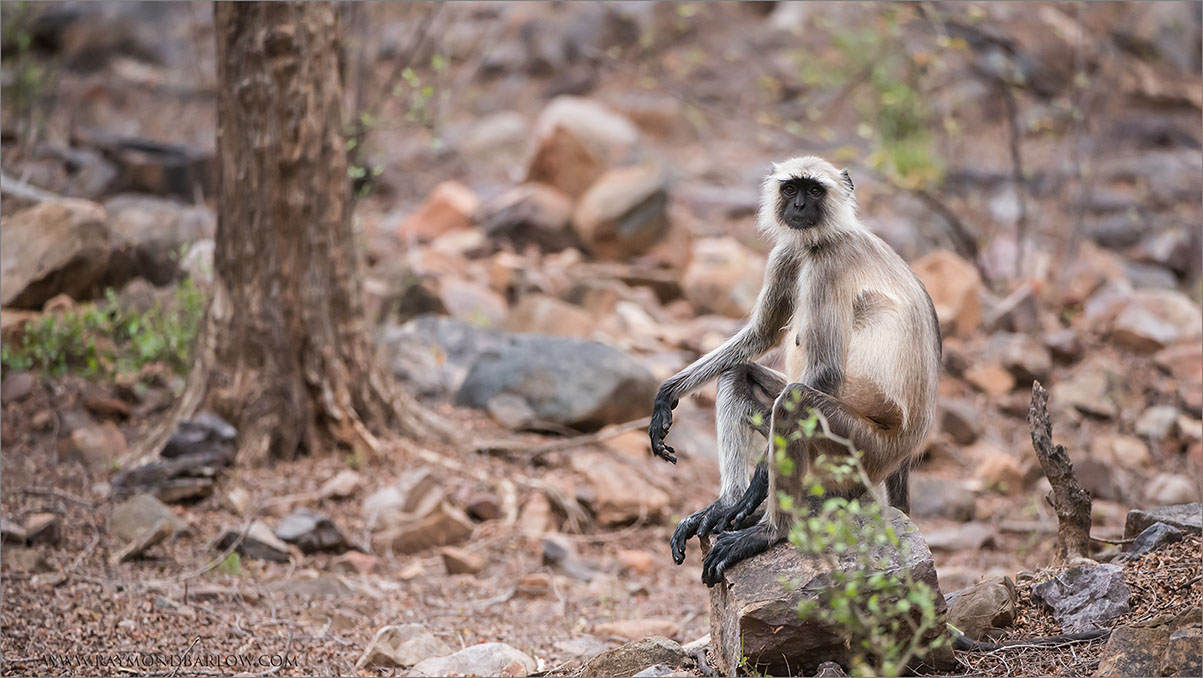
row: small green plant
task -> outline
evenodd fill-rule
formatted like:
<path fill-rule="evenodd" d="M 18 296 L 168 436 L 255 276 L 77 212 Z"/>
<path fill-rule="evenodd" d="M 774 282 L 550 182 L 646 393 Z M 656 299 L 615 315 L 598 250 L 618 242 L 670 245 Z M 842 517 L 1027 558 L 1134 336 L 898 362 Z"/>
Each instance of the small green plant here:
<path fill-rule="evenodd" d="M 145 364 L 158 362 L 167 364 L 180 375 L 186 374 L 191 365 L 192 347 L 204 313 L 205 299 L 204 292 L 189 279 L 178 286 L 171 304 L 157 305 L 144 312 L 122 308 L 113 290 L 107 290 L 103 301 L 83 305 L 58 313 L 47 313 L 36 321 L 27 323 L 19 346 L 6 344 L 0 350 L 0 365 L 4 371 L 37 369 L 52 377 L 72 373 L 91 378 L 138 371 Z"/>
<path fill-rule="evenodd" d="M 2 95 L 7 104 L 5 113 L 11 115 L 17 124 L 19 139 L 30 141 L 43 125 L 47 101 L 52 92 L 57 69 L 35 54 L 32 29 L 34 21 L 41 10 L 34 2 L 6 2 L 0 5 L 0 40 L 6 47 L 6 54 L 3 62 Z"/>
<path fill-rule="evenodd" d="M 934 605 L 939 593 L 923 581 L 917 581 L 905 565 L 908 561 L 908 545 L 889 522 L 884 502 L 877 495 L 861 463 L 861 454 L 851 442 L 833 434 L 821 414 L 812 410 L 788 437 L 795 440 L 802 437 L 833 441 L 847 449 L 847 454 L 817 456 L 803 478 L 811 500 L 807 509 L 795 506 L 791 496 L 779 496 L 780 506 L 794 515 L 794 525 L 788 538 L 801 552 L 824 563 L 830 572 L 827 584 L 814 597 L 799 603 L 799 616 L 843 631 L 850 653 L 850 667 L 853 675 L 902 676 L 909 662 L 946 642 L 946 634 L 931 634 L 941 621 Z M 775 460 L 781 473 L 793 472 L 793 461 L 784 453 L 789 440 L 778 434 L 774 436 Z M 824 485 L 846 487 L 850 484 L 864 484 L 863 500 L 829 496 Z M 785 405 L 798 407 L 797 401 Z"/>
<path fill-rule="evenodd" d="M 232 551 L 224 558 L 218 566 L 218 571 L 226 575 L 236 577 L 241 576 L 242 571 L 240 555 L 236 551 Z"/>

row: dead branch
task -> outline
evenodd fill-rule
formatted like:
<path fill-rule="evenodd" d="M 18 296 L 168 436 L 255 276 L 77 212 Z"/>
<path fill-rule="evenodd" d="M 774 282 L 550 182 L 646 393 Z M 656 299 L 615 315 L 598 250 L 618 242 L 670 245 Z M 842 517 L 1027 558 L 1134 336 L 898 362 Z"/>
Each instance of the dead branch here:
<path fill-rule="evenodd" d="M 1057 550 L 1054 565 L 1064 565 L 1078 557 L 1087 557 L 1089 550 L 1091 519 L 1091 496 L 1078 484 L 1070 458 L 1062 445 L 1054 445 L 1051 438 L 1051 420 L 1047 408 L 1048 392 L 1038 381 L 1034 381 L 1028 419 L 1033 447 L 1044 472 L 1052 487 L 1051 501 L 1058 520 Z"/>

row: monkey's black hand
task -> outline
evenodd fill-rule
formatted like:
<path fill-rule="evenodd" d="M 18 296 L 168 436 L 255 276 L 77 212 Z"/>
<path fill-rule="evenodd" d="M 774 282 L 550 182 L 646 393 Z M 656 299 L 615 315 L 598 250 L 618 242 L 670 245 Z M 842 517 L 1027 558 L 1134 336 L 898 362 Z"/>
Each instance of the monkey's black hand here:
<path fill-rule="evenodd" d="M 703 537 L 712 534 L 716 534 L 727 529 L 742 503 L 738 502 L 733 503 L 720 497 L 715 502 L 680 521 L 670 541 L 674 562 L 679 565 L 684 561 L 686 542 L 693 536 Z"/>
<path fill-rule="evenodd" d="M 719 530 L 735 530 L 742 529 L 746 520 L 755 513 L 767 497 L 769 483 L 766 462 L 760 462 L 757 466 L 748 488 L 743 495 L 730 509 L 724 522 L 719 526 Z"/>
<path fill-rule="evenodd" d="M 676 465 L 677 461 L 674 449 L 663 441 L 670 429 L 673 421 L 672 411 L 678 403 L 675 399 L 671 400 L 665 397 L 658 396 L 655 401 L 649 431 L 652 452 L 657 456 Z"/>

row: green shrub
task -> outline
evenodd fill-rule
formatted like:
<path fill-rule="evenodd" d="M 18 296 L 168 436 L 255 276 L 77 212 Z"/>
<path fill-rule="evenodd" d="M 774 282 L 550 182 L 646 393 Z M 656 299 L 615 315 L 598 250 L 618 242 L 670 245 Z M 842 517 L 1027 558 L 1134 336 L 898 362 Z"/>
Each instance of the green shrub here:
<path fill-rule="evenodd" d="M 107 290 L 104 301 L 86 304 L 60 313 L 47 313 L 37 321 L 27 323 L 21 343 L 17 346 L 5 344 L 0 351 L 0 363 L 4 371 L 37 369 L 50 376 L 78 374 L 91 378 L 136 371 L 148 363 L 164 363 L 183 376 L 191 366 L 192 347 L 203 317 L 205 305 L 205 294 L 190 280 L 185 280 L 178 287 L 170 303 L 142 312 L 121 309 L 113 290 Z"/>
<path fill-rule="evenodd" d="M 902 676 L 908 663 L 947 642 L 944 633 L 929 641 L 923 638 L 941 622 L 934 603 L 939 592 L 912 577 L 905 565 L 896 574 L 886 572 L 893 562 L 907 563 L 908 549 L 886 517 L 886 503 L 877 495 L 860 462 L 862 454 L 847 440 L 832 434 L 824 418 L 813 410 L 790 437 L 796 439 L 801 437 L 831 440 L 846 447 L 849 454 L 837 456 L 819 455 L 805 477 L 810 497 L 809 510 L 795 506 L 790 496 L 779 496 L 780 507 L 794 514 L 795 521 L 788 540 L 802 553 L 826 564 L 831 573 L 827 585 L 814 598 L 800 602 L 798 616 L 842 630 L 851 655 L 850 668 L 854 675 Z M 824 480 L 861 482 L 867 491 L 861 500 L 825 496 Z M 774 436 L 775 459 L 781 472 L 792 471 L 792 462 L 785 454 L 787 439 L 779 435 Z"/>

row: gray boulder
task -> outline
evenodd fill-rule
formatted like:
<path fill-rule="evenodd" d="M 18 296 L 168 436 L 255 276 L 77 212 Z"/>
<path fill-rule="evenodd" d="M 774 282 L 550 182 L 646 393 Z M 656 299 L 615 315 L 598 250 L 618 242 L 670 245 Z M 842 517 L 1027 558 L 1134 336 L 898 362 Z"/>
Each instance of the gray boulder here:
<path fill-rule="evenodd" d="M 629 676 L 638 675 L 650 667 L 661 665 L 674 668 L 693 662 L 679 644 L 667 638 L 659 636 L 653 636 L 626 644 L 599 654 L 586 662 L 581 672 L 581 676 Z"/>
<path fill-rule="evenodd" d="M 973 640 L 982 640 L 990 630 L 1009 626 L 1015 619 L 1016 593 L 1014 584 L 1009 577 L 993 577 L 965 589 L 953 592 L 944 597 L 948 605 L 948 621 Z"/>
<path fill-rule="evenodd" d="M 491 642 L 471 646 L 447 656 L 427 659 L 420 662 L 413 667 L 408 675 L 413 676 L 495 676 L 501 677 L 526 676 L 536 671 L 536 662 L 528 655 L 507 644 L 496 642 Z"/>
<path fill-rule="evenodd" d="M 471 366 L 482 353 L 505 345 L 508 336 L 499 331 L 484 328 L 446 316 L 422 315 L 399 326 L 386 327 L 378 334 L 377 339 L 395 376 L 418 397 L 434 399 L 447 397 L 459 390 Z"/>
<path fill-rule="evenodd" d="M 455 398 L 457 405 L 486 409 L 491 399 L 501 394 L 510 394 L 523 398 L 540 421 L 593 431 L 608 424 L 629 421 L 648 414 L 658 385 L 654 377 L 638 362 L 614 348 L 597 342 L 569 338 L 534 335 L 512 335 L 504 345 L 481 355 L 472 366 Z"/>
<path fill-rule="evenodd" d="M 1065 633 L 1077 633 L 1091 631 L 1103 627 L 1105 623 L 1128 612 L 1129 608 L 1130 590 L 1123 578 L 1123 568 L 1111 563 L 1069 569 L 1057 577 L 1036 585 L 1032 590 L 1032 598 L 1049 609 Z"/>
<path fill-rule="evenodd" d="M 108 269 L 109 260 L 114 244 L 114 236 L 107 223 L 107 215 L 103 207 L 90 201 L 69 199 L 39 204 L 4 218 L 0 236 L 0 304 L 7 308 L 40 309 L 47 300 L 61 293 L 80 299 L 88 298 L 97 292 Z"/>
<path fill-rule="evenodd" d="M 1198 534 L 1203 533 L 1203 503 L 1192 503 L 1160 507 L 1146 510 L 1136 509 L 1129 511 L 1126 521 L 1124 534 L 1124 538 L 1135 538 L 1151 525 L 1159 522 L 1175 528 L 1186 534 Z"/>
<path fill-rule="evenodd" d="M 842 630 L 812 619 L 801 619 L 798 614 L 799 602 L 816 598 L 830 583 L 830 570 L 819 558 L 806 556 L 787 541 L 766 552 L 737 564 L 725 573 L 726 581 L 710 589 L 712 654 L 724 675 L 734 675 L 745 656 L 751 666 L 770 675 L 813 675 L 822 661 L 846 662 L 849 654 Z M 930 641 L 946 632 L 942 621 L 947 606 L 939 591 L 937 576 L 931 554 L 914 524 L 898 510 L 889 507 L 884 515 L 899 537 L 907 556 L 905 562 L 899 549 L 879 554 L 889 565 L 881 571 L 886 575 L 896 575 L 908 570 L 913 580 L 924 582 L 936 592 L 935 607 L 941 619 L 927 634 Z M 952 667 L 954 660 L 950 648 L 945 647 L 921 659 L 926 665 L 939 669 Z M 856 558 L 849 556 L 840 558 L 840 567 L 847 570 L 857 567 Z M 782 580 L 795 582 L 796 586 L 787 591 Z"/>

